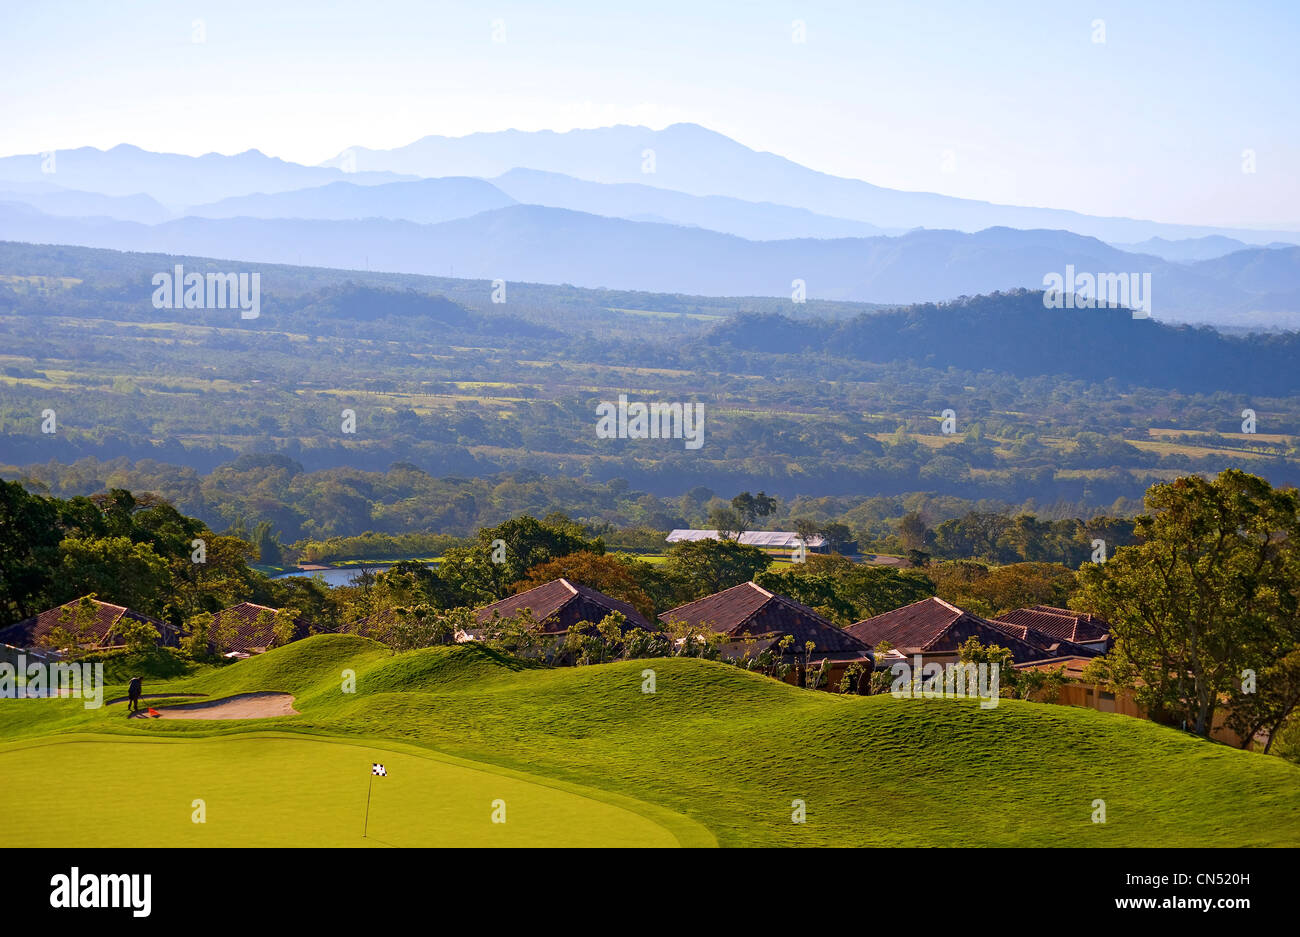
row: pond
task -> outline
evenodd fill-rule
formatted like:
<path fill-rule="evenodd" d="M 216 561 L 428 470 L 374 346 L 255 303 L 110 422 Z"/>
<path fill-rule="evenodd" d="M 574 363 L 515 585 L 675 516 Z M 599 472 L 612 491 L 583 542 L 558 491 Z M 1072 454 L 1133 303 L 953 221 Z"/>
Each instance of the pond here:
<path fill-rule="evenodd" d="M 364 566 L 334 567 L 321 570 L 294 570 L 279 574 L 272 578 L 321 576 L 330 587 L 349 585 L 353 579 L 361 573 L 363 569 L 368 570 L 372 573 L 380 573 L 388 570 L 392 564 L 376 564 Z M 436 564 L 424 564 L 430 568 L 436 568 Z"/>

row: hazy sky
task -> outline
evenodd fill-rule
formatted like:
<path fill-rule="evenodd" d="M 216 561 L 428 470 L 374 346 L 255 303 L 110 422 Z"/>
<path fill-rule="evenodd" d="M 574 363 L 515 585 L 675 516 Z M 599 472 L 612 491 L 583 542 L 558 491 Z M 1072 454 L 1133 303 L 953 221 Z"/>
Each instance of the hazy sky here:
<path fill-rule="evenodd" d="M 1300 1 L 1216 3 L 1174 2 L 765 2 L 422 3 L 369 0 L 66 3 L 0 1 L 0 155 L 129 142 L 155 151 L 234 153 L 250 149 L 314 164 L 351 145 L 391 148 L 429 134 L 460 135 L 476 131 L 695 122 L 816 169 L 896 188 L 1183 223 L 1300 227 Z M 796 20 L 805 24 L 805 42 L 796 42 Z"/>

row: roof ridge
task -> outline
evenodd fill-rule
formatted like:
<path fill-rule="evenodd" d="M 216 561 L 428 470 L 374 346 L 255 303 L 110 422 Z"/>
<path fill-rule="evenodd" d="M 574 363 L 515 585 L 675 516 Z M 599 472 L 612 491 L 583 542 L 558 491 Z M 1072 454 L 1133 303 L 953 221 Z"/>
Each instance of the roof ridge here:
<path fill-rule="evenodd" d="M 842 631 L 844 630 L 814 609 L 796 600 L 782 594 L 767 592 L 771 599 L 783 604 L 802 614 L 810 615 L 821 623 Z M 766 592 L 762 587 L 757 587 Z"/>
<path fill-rule="evenodd" d="M 1084 612 L 1066 608 L 1051 606 L 1037 605 L 1023 610 L 1042 614 L 1055 615 L 1060 617 L 1087 618 L 1092 616 L 1092 613 Z"/>
<path fill-rule="evenodd" d="M 925 648 L 931 647 L 941 638 L 945 635 L 963 618 L 968 616 L 977 620 L 982 620 L 969 612 L 936 596 L 932 596 L 918 601 L 924 602 L 932 599 L 951 611 L 958 613 L 956 617 L 951 620 L 938 631 L 934 635 L 930 640 L 920 647 Z"/>
<path fill-rule="evenodd" d="M 71 600 L 57 607 L 62 610 L 68 606 L 77 604 L 84 599 L 88 599 L 97 605 L 112 608 L 120 609 L 123 611 L 127 610 L 128 606 L 120 605 L 91 597 L 92 595 L 88 594 Z"/>
<path fill-rule="evenodd" d="M 578 595 L 579 591 L 566 577 L 559 577 L 559 581 L 567 587 L 574 596 Z"/>
<path fill-rule="evenodd" d="M 1019 667 L 1069 660 L 1091 660 L 1095 659 L 1083 655 L 1073 654 L 1066 654 L 1034 660 L 1022 662 L 1014 666 Z"/>
<path fill-rule="evenodd" d="M 732 635 L 736 635 L 756 617 L 774 598 L 774 594 L 760 586 L 751 579 L 746 582 L 714 594 L 716 595 L 746 586 L 750 587 L 766 597 L 764 601 L 737 622 L 734 628 L 725 633 Z"/>

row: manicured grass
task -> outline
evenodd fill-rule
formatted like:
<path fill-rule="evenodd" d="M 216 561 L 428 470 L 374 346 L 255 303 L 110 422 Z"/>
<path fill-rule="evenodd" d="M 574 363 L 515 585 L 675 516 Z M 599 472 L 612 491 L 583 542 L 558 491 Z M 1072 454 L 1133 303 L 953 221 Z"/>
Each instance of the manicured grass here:
<path fill-rule="evenodd" d="M 146 692 L 205 692 L 215 697 L 258 690 L 294 693 L 301 715 L 257 721 L 206 722 L 125 720 L 118 705 L 94 711 L 68 700 L 0 701 L 0 738 L 49 738 L 65 732 L 180 740 L 237 736 L 269 730 L 382 746 L 400 742 L 420 750 L 601 792 L 641 805 L 636 811 L 663 810 L 655 821 L 689 840 L 673 818 L 687 817 L 708 829 L 722 845 L 1300 845 L 1300 769 L 1277 758 L 1233 750 L 1145 721 L 1083 709 L 1005 700 L 989 711 L 971 701 L 844 697 L 802 690 L 722 664 L 682 659 L 634 661 L 574 669 L 549 669 L 521 664 L 473 644 L 394 655 L 381 645 L 353 636 L 318 636 L 220 670 L 210 670 L 146 688 Z M 304 777 L 300 809 L 309 813 L 316 790 Z M 806 803 L 807 823 L 790 822 L 795 800 Z M 1106 823 L 1093 823 L 1094 800 L 1105 800 Z M 646 670 L 654 670 L 655 693 L 642 693 Z M 345 692 L 345 670 L 355 671 L 356 693 Z M 77 811 L 94 806 L 82 786 Z"/>
<path fill-rule="evenodd" d="M 423 752 L 334 740 L 257 733 L 226 738 L 188 740 L 76 736 L 0 747 L 0 768 L 8 778 L 42 777 L 40 786 L 6 785 L 0 797 L 12 841 L 30 847 L 233 846 L 678 846 L 673 831 L 629 809 L 582 794 Z M 69 804 L 77 804 L 76 823 L 50 823 L 51 816 L 66 816 Z M 371 763 L 383 762 L 389 774 L 371 779 Z M 195 822 L 196 801 L 202 801 L 203 823 Z M 491 821 L 504 803 L 504 822 Z M 368 786 L 370 803 L 368 825 L 365 816 Z"/>
<path fill-rule="evenodd" d="M 616 550 L 612 551 L 615 555 L 628 557 L 651 565 L 661 565 L 667 563 L 669 556 L 665 553 L 640 553 L 628 551 Z"/>
<path fill-rule="evenodd" d="M 358 568 L 393 565 L 400 562 L 414 562 L 426 565 L 442 563 L 442 557 L 438 556 L 416 555 L 406 555 L 408 556 L 339 559 L 326 561 L 322 564 L 334 568 Z"/>

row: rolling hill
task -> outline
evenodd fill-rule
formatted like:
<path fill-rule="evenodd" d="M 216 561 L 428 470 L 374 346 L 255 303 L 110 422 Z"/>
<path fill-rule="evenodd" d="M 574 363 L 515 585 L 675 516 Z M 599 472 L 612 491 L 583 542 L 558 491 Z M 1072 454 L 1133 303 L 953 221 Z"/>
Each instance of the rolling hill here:
<path fill-rule="evenodd" d="M 1300 377 L 1290 365 L 1300 353 L 1300 333 L 1267 336 L 1229 337 L 1209 329 L 1175 326 L 1134 318 L 1122 309 L 1044 309 L 1042 292 L 1023 291 L 975 297 L 943 305 L 924 304 L 838 321 L 795 321 L 779 315 L 742 315 L 715 326 L 703 340 L 710 345 L 776 354 L 796 352 L 845 355 L 864 361 L 911 361 L 921 366 L 993 371 L 1018 375 L 1067 375 L 1080 380 L 1120 379 L 1138 374 L 1146 385 L 1192 390 L 1210 383 L 1251 393 L 1283 395 L 1300 392 Z"/>
<path fill-rule="evenodd" d="M 257 690 L 293 693 L 301 715 L 254 721 L 123 720 L 119 706 L 85 711 L 79 701 L 0 701 L 0 766 L 28 745 L 93 734 L 96 741 L 166 739 L 204 758 L 203 739 L 252 739 L 263 733 L 418 751 L 601 795 L 676 831 L 679 842 L 701 827 L 723 846 L 770 845 L 1233 845 L 1300 845 L 1300 769 L 1279 759 L 1229 749 L 1145 721 L 1090 710 L 1006 700 L 990 711 L 968 701 L 846 697 L 797 689 L 726 665 L 676 657 L 561 670 L 524 666 L 475 644 L 394 654 L 378 644 L 352 636 L 317 636 L 219 670 L 206 669 L 169 682 L 147 681 L 146 692 L 204 692 L 216 697 Z M 332 775 L 319 793 L 280 798 L 286 825 L 298 829 L 318 802 L 361 808 L 334 795 Z M 433 789 L 410 791 L 413 824 L 433 805 Z M 356 670 L 356 693 L 341 693 L 339 674 Z M 807 823 L 791 823 L 792 803 L 806 803 Z M 656 693 L 641 692 L 645 668 L 656 672 Z M 1096 799 L 1106 801 L 1107 823 L 1091 822 Z M 0 794 L 7 815 L 20 788 L 9 785 Z M 333 818 L 318 815 L 317 827 L 331 826 Z"/>

